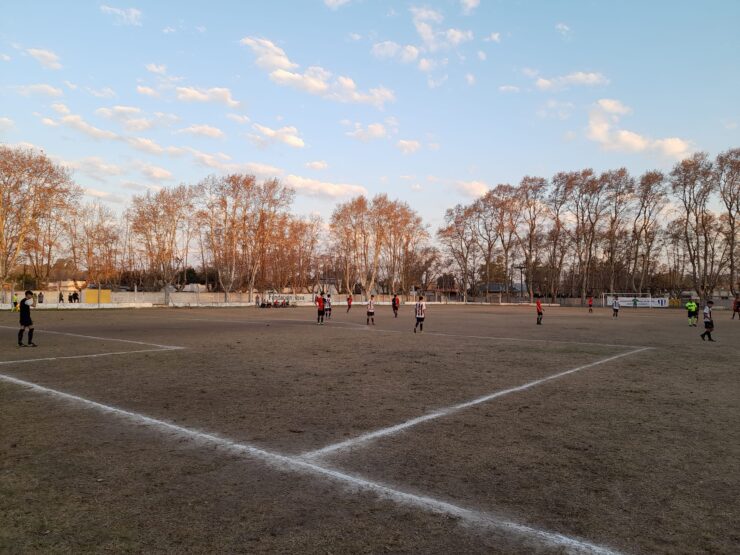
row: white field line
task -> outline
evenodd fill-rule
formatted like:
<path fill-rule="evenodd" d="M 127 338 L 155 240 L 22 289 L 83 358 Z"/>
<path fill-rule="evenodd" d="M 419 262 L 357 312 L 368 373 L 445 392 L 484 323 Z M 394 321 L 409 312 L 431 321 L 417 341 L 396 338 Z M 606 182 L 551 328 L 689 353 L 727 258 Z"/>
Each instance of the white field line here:
<path fill-rule="evenodd" d="M 211 444 L 261 460 L 274 468 L 318 476 L 364 491 L 368 491 L 401 504 L 432 512 L 452 516 L 472 525 L 513 534 L 570 552 L 604 555 L 618 555 L 617 551 L 565 535 L 540 529 L 498 517 L 492 514 L 465 508 L 436 498 L 404 492 L 387 485 L 296 458 L 264 450 L 253 446 L 195 430 L 133 412 L 125 410 L 6 375 L 0 373 L 0 381 L 28 388 L 36 392 L 129 420 L 160 431 L 173 432 L 179 435 Z"/>
<path fill-rule="evenodd" d="M 649 346 L 616 355 L 561 372 L 514 387 L 498 391 L 475 399 L 438 410 L 406 421 L 396 425 L 375 430 L 341 442 L 335 443 L 319 449 L 303 453 L 300 457 L 307 460 L 320 458 L 328 454 L 343 450 L 383 437 L 393 435 L 407 429 L 428 421 L 444 417 L 473 406 L 478 405 L 503 396 L 533 388 L 544 383 L 596 366 L 603 364 L 650 349 Z"/>
<path fill-rule="evenodd" d="M 183 348 L 178 346 L 163 345 L 147 342 L 115 338 L 92 336 L 66 332 L 54 331 L 42 329 L 37 329 L 41 333 L 48 334 L 63 335 L 73 337 L 105 341 L 111 341 L 155 347 L 164 350 L 176 350 Z M 0 328 L 9 329 L 19 329 L 18 327 L 4 326 L 0 326 Z"/>
<path fill-rule="evenodd" d="M 553 343 L 577 345 L 611 347 L 622 348 L 639 348 L 644 347 L 639 345 L 617 344 L 590 342 L 584 342 L 555 339 L 540 339 L 497 336 L 488 336 L 453 334 L 438 332 L 424 332 L 423 336 L 437 336 L 457 338 L 524 342 L 545 343 Z M 283 322 L 294 322 L 315 324 L 316 320 L 298 319 L 274 319 L 256 320 L 234 319 L 230 318 L 218 319 L 178 317 L 171 319 L 202 321 L 219 323 L 272 324 Z M 400 330 L 379 329 L 358 323 L 332 320 L 328 320 L 327 326 L 351 326 L 375 333 L 390 333 L 403 334 L 412 333 Z"/>
<path fill-rule="evenodd" d="M 10 365 L 49 361 L 54 361 L 72 359 L 94 358 L 121 355 L 126 355 L 138 353 L 161 352 L 172 351 L 172 348 L 165 349 L 161 348 L 154 348 L 152 349 L 148 349 L 128 351 L 109 352 L 105 353 L 51 357 L 38 358 L 32 359 L 25 359 L 0 361 L 0 365 Z"/>

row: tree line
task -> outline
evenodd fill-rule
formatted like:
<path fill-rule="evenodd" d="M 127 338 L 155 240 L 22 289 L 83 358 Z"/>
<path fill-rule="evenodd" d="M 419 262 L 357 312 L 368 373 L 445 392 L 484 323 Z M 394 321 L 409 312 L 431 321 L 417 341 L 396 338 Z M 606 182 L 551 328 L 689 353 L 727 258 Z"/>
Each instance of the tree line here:
<path fill-rule="evenodd" d="M 137 194 L 119 214 L 99 202 L 86 202 L 69 169 L 35 150 L 0 145 L 0 283 L 25 282 L 40 288 L 52 280 L 71 279 L 107 286 L 172 291 L 196 282 L 227 295 L 236 291 L 306 292 L 332 285 L 342 293 L 409 293 L 414 290 L 455 292 L 459 297 L 511 296 L 514 283 L 522 280 L 527 297 L 580 297 L 618 291 L 679 294 L 689 288 L 703 298 L 721 289 L 739 293 L 740 148 L 725 151 L 713 159 L 702 152 L 676 163 L 670 172 L 650 171 L 634 177 L 624 168 L 598 173 L 590 169 L 558 173 L 550 178 L 526 176 L 517 185 L 499 184 L 471 203 L 447 209 L 442 227 L 432 231 L 408 204 L 383 194 L 370 198 L 362 196 L 337 204 L 328 222 L 291 213 L 295 192 L 277 179 L 260 180 L 245 174 L 213 175 L 195 184 L 185 184 Z"/>

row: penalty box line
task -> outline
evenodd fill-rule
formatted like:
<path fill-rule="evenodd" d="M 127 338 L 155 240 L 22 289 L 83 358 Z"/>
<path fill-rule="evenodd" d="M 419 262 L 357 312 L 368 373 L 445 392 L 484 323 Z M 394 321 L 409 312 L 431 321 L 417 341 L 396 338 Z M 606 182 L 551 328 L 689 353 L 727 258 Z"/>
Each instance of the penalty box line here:
<path fill-rule="evenodd" d="M 244 443 L 240 443 L 212 434 L 198 431 L 144 415 L 105 404 L 0 373 L 0 381 L 27 388 L 35 392 L 80 405 L 86 408 L 115 416 L 164 432 L 171 432 L 181 436 L 210 444 L 260 460 L 274 469 L 318 476 L 360 491 L 371 492 L 383 498 L 391 499 L 397 503 L 435 513 L 455 517 L 471 525 L 512 534 L 571 552 L 605 555 L 620 555 L 617 551 L 566 535 L 541 529 L 499 517 L 490 513 L 465 508 L 433 497 L 409 493 L 384 484 L 301 459 L 272 452 Z"/>
<path fill-rule="evenodd" d="M 423 423 L 450 415 L 468 408 L 514 393 L 520 392 L 583 370 L 603 364 L 650 349 L 650 347 L 643 347 L 638 349 L 616 355 L 561 372 L 517 386 L 498 391 L 472 400 L 437 410 L 433 412 L 408 420 L 399 424 L 383 428 L 315 450 L 303 453 L 300 457 L 305 460 L 314 460 L 330 454 L 348 449 L 374 440 L 383 437 L 394 435 L 400 432 Z"/>

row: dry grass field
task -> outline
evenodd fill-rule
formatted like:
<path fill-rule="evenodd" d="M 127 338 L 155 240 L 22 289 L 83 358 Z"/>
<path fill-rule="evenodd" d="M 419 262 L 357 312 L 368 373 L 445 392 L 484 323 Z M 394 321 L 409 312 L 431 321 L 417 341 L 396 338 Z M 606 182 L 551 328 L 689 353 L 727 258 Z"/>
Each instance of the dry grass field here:
<path fill-rule="evenodd" d="M 423 334 L 413 334 L 412 307 L 404 306 L 395 320 L 389 307 L 379 307 L 375 326 L 365 326 L 364 307 L 335 307 L 333 321 L 317 327 L 313 309 L 161 309 L 126 311 L 36 311 L 36 348 L 16 348 L 17 313 L 0 317 L 0 497 L 0 553 L 681 553 L 737 553 L 740 548 L 740 402 L 740 324 L 717 312 L 716 343 L 702 343 L 699 328 L 688 327 L 683 311 L 624 309 L 616 321 L 608 310 L 546 308 L 544 326 L 536 326 L 532 307 L 431 306 Z"/>

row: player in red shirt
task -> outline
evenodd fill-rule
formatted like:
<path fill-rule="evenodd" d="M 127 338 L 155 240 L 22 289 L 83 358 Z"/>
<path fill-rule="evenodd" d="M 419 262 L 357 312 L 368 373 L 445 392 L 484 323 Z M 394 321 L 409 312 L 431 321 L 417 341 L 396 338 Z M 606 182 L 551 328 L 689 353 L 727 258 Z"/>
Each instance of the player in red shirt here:
<path fill-rule="evenodd" d="M 347 312 L 349 312 L 352 306 L 353 299 L 351 294 L 349 294 L 347 298 Z"/>
<path fill-rule="evenodd" d="M 315 303 L 318 309 L 317 324 L 322 325 L 324 324 L 325 306 L 325 300 L 322 293 L 315 298 Z"/>
<path fill-rule="evenodd" d="M 589 296 L 588 301 L 588 311 L 589 313 L 593 313 L 593 297 Z"/>
<path fill-rule="evenodd" d="M 392 307 L 395 319 L 396 318 L 398 317 L 398 311 L 400 303 L 400 301 L 396 293 L 394 296 L 392 300 Z"/>
<path fill-rule="evenodd" d="M 537 320 L 537 325 L 542 325 L 543 311 L 541 300 L 540 298 L 537 298 L 536 302 Z"/>

